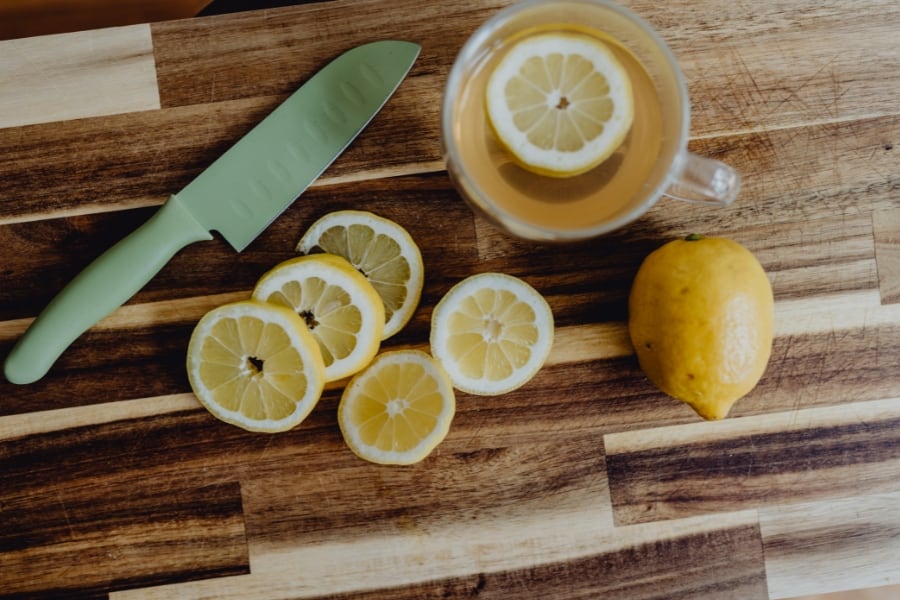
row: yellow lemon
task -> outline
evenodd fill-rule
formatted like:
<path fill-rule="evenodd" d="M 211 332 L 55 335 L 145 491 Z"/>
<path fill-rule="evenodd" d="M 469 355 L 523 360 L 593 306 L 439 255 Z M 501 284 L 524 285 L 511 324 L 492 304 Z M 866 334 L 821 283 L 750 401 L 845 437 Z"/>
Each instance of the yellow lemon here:
<path fill-rule="evenodd" d="M 210 311 L 200 319 L 190 339 L 187 355 L 187 372 L 193 391 L 202 404 L 217 418 L 251 431 L 276 432 L 291 428 L 303 420 L 317 403 L 325 383 L 325 367 L 317 344 L 298 315 L 286 308 L 254 301 L 244 301 L 224 305 Z"/>
<path fill-rule="evenodd" d="M 521 166 L 536 173 L 558 177 L 574 176 L 590 170 L 610 157 L 624 140 L 632 125 L 634 110 L 631 82 L 625 69 L 604 43 L 586 34 L 566 33 L 542 33 L 523 38 L 510 48 L 491 73 L 486 90 L 486 104 L 489 121 L 498 138 Z"/>
<path fill-rule="evenodd" d="M 431 353 L 446 369 L 455 387 L 464 392 L 479 395 L 497 395 L 511 391 L 527 383 L 543 365 L 551 350 L 554 334 L 554 321 L 551 309 L 543 296 L 523 280 L 501 273 L 482 273 L 464 279 L 451 288 L 434 308 L 430 338 Z"/>
<path fill-rule="evenodd" d="M 419 302 L 424 281 L 424 267 L 420 251 L 408 232 L 397 223 L 369 212 L 353 210 L 342 210 L 327 214 L 315 222 L 298 242 L 297 251 L 305 254 L 318 250 L 343 257 L 369 280 L 383 301 L 385 308 L 386 322 L 382 336 L 386 339 L 400 331 L 411 318 Z"/>
<path fill-rule="evenodd" d="M 327 382 L 334 381 L 352 375 L 369 364 L 379 349 L 385 321 L 383 302 L 367 279 L 341 257 L 328 254 L 315 254 L 285 261 L 264 274 L 257 283 L 253 293 L 253 299 L 292 308 L 303 319 L 319 346 L 325 365 Z"/>
<path fill-rule="evenodd" d="M 638 269 L 629 297 L 629 333 L 641 367 L 651 381 L 663 392 L 687 403 L 701 416 L 707 419 L 719 419 L 725 417 L 735 402 L 754 388 L 764 373 L 770 356 L 773 339 L 774 300 L 771 285 L 761 265 L 751 252 L 736 242 L 722 238 L 709 238 L 693 235 L 685 239 L 671 241 L 649 255 Z"/>
<path fill-rule="evenodd" d="M 407 465 L 422 461 L 447 435 L 455 410 L 455 398 L 451 382 L 441 365 L 428 355 L 418 350 L 399 350 L 382 353 L 364 370 L 353 377 L 345 389 L 338 408 L 338 420 L 345 441 L 352 451 L 363 459 L 376 463 Z"/>

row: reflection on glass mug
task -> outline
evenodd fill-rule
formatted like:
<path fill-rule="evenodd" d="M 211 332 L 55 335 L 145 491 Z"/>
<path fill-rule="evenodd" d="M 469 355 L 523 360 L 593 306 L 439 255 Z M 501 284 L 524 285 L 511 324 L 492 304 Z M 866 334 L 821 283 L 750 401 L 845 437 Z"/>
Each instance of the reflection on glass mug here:
<path fill-rule="evenodd" d="M 456 187 L 471 206 L 517 237 L 542 241 L 575 241 L 604 234 L 639 218 L 662 196 L 728 206 L 739 194 L 740 175 L 726 164 L 688 152 L 690 106 L 683 75 L 668 47 L 653 29 L 633 12 L 606 0 L 526 0 L 502 10 L 483 24 L 463 46 L 450 72 L 443 102 L 441 130 L 444 159 Z M 575 154 L 590 155 L 581 164 Z"/>

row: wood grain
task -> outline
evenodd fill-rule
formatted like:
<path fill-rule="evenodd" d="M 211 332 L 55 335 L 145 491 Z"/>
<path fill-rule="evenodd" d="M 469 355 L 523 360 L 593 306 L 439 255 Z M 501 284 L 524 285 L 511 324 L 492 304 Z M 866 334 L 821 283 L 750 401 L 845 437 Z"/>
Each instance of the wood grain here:
<path fill-rule="evenodd" d="M 867 491 L 883 493 L 900 491 L 900 436 L 896 433 L 900 422 L 900 403 L 892 399 L 786 412 L 734 420 L 726 423 L 700 423 L 608 435 L 604 439 L 615 523 L 625 524 L 692 516 L 713 512 L 730 511 L 830 498 L 843 498 L 860 494 L 859 481 L 865 481 Z"/>
<path fill-rule="evenodd" d="M 0 91 L 0 108 L 27 92 L 41 117 L 0 124 L 0 355 L 5 355 L 39 309 L 82 267 L 141 223 L 328 60 L 355 44 L 389 36 L 420 42 L 423 53 L 395 97 L 326 173 L 241 255 L 219 240 L 186 248 L 126 305 L 81 337 L 43 380 L 31 386 L 0 385 L 0 597 L 247 598 L 772 598 L 895 583 L 900 469 L 900 274 L 896 271 L 900 180 L 897 153 L 900 7 L 888 0 L 843 3 L 626 2 L 658 28 L 682 63 L 692 97 L 693 151 L 733 163 L 745 176 L 741 199 L 720 210 L 663 200 L 635 223 L 603 238 L 569 246 L 537 246 L 509 238 L 468 210 L 442 169 L 438 127 L 442 89 L 453 58 L 468 34 L 508 0 L 455 3 L 405 0 L 337 0 L 117 30 L 137 37 L 105 51 L 110 63 L 128 62 L 120 49 L 141 43 L 140 61 L 152 60 L 158 104 L 148 109 L 114 105 L 91 115 L 56 113 L 71 103 L 19 69 Z M 547 364 L 526 387 L 493 399 L 457 394 L 457 414 L 447 440 L 423 463 L 403 469 L 362 463 L 345 447 L 335 418 L 343 381 L 330 385 L 310 417 L 294 430 L 273 436 L 251 434 L 214 420 L 192 397 L 184 371 L 184 350 L 196 319 L 212 306 L 248 295 L 259 275 L 289 256 L 306 227 L 324 213 L 345 207 L 370 210 L 403 224 L 422 248 L 427 277 L 420 305 L 407 328 L 382 346 L 427 349 L 432 308 L 454 283 L 475 272 L 502 271 L 524 278 L 549 300 L 557 324 L 555 344 Z M 722 423 L 699 422 L 692 409 L 658 392 L 640 371 L 627 338 L 627 297 L 633 276 L 645 256 L 667 240 L 694 232 L 729 236 L 751 248 L 766 269 L 776 296 L 776 341 L 765 377 Z M 65 76 L 91 87 L 92 54 L 73 52 Z M 31 40 L 49 56 L 69 37 Z M 115 75 L 114 86 L 126 88 L 131 76 Z"/>
<path fill-rule="evenodd" d="M 872 217 L 881 300 L 883 304 L 893 304 L 900 303 L 900 209 L 884 209 L 873 213 Z"/>
<path fill-rule="evenodd" d="M 854 497 L 836 501 L 820 501 L 784 507 L 761 509 L 759 513 L 771 598 L 789 598 L 802 594 L 827 593 L 842 590 L 876 587 L 900 583 L 900 565 L 895 561 L 884 561 L 872 555 L 873 551 L 896 557 L 900 551 L 900 494 L 881 494 L 870 496 Z M 886 590 L 884 599 L 897 592 L 896 588 L 891 592 Z"/>
<path fill-rule="evenodd" d="M 799 3 L 778 3 L 761 7 L 744 3 L 724 4 L 711 0 L 692 3 L 682 14 L 665 13 L 648 0 L 629 3 L 661 29 L 687 74 L 691 98 L 703 100 L 694 104 L 693 132 L 700 135 L 719 135 L 742 130 L 765 132 L 815 123 L 837 123 L 884 115 L 897 115 L 896 104 L 890 100 L 891 90 L 897 88 L 896 74 L 900 59 L 888 35 L 900 18 L 897 4 L 887 0 L 868 2 L 864 9 L 838 2 L 809 4 Z M 840 144 L 841 138 L 836 135 L 832 140 Z"/>
<path fill-rule="evenodd" d="M 114 590 L 250 572 L 244 532 L 240 493 L 237 483 L 198 488 L 158 485 L 155 493 L 135 480 L 118 478 L 102 486 L 77 487 L 48 482 L 47 489 L 15 496 L 5 491 L 3 529 L 0 539 L 0 566 L 4 569 L 2 597 L 53 597 L 68 598 L 104 594 Z M 26 476 L 32 478 L 55 477 L 53 471 L 37 474 L 33 466 Z M 9 465 L 10 457 L 4 457 L 4 464 Z"/>
<path fill-rule="evenodd" d="M 702 520 L 688 520 L 663 526 L 639 525 L 610 532 L 601 530 L 575 512 L 566 516 L 566 510 L 532 519 L 517 513 L 504 520 L 482 519 L 442 529 L 400 532 L 354 544 L 352 561 L 347 562 L 347 544 L 327 544 L 311 552 L 305 547 L 270 549 L 256 554 L 251 575 L 231 578 L 225 587 L 206 580 L 113 595 L 118 598 L 202 597 L 211 593 L 226 600 L 264 595 L 301 598 L 416 598 L 507 597 L 581 599 L 608 595 L 612 598 L 766 598 L 766 591 L 758 526 L 750 513 L 711 516 Z M 385 586 L 385 572 L 392 573 L 391 579 L 404 582 L 405 586 Z M 727 568 L 727 576 L 714 576 Z M 388 545 L 394 552 L 385 554 Z"/>
<path fill-rule="evenodd" d="M 7 86 L 0 98 L 0 128 L 94 116 L 157 109 L 160 105 L 149 25 L 133 25 L 125 27 L 15 40 L 0 41 L 0 81 L 17 83 Z"/>
<path fill-rule="evenodd" d="M 150 21 L 191 17 L 200 12 L 211 0 L 130 0 L 123 2 L 116 0 L 18 0 L 13 3 L 4 3 L 0 8 L 0 39 L 17 38 L 143 23 Z"/>

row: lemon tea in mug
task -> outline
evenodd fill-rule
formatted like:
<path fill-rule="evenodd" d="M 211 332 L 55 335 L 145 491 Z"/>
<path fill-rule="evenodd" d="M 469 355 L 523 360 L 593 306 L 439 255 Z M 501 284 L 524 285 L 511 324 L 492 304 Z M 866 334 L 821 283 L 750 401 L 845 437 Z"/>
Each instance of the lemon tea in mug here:
<path fill-rule="evenodd" d="M 525 0 L 500 12 L 479 28 L 461 49 L 448 79 L 442 115 L 442 142 L 448 170 L 462 196 L 477 210 L 513 234 L 523 238 L 548 241 L 578 240 L 599 235 L 632 221 L 648 210 L 662 195 L 723 205 L 732 202 L 738 193 L 740 177 L 727 165 L 686 152 L 690 107 L 683 78 L 670 51 L 652 28 L 630 11 L 605 0 Z"/>

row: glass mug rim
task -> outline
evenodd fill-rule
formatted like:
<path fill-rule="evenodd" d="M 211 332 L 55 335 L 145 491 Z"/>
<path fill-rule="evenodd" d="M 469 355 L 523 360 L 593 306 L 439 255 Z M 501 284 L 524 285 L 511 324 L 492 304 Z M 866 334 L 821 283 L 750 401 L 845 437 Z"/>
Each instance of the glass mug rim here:
<path fill-rule="evenodd" d="M 651 25 L 635 12 L 611 0 L 520 0 L 500 10 L 481 24 L 464 43 L 457 55 L 449 73 L 444 90 L 441 117 L 441 142 L 444 162 L 453 181 L 465 199 L 476 206 L 489 218 L 517 237 L 542 241 L 575 241 L 593 238 L 620 228 L 636 220 L 650 209 L 678 179 L 686 162 L 690 125 L 690 104 L 686 82 L 680 66 L 668 45 Z M 665 175 L 652 190 L 645 193 L 643 198 L 624 214 L 589 227 L 578 229 L 555 229 L 525 220 L 491 201 L 461 168 L 464 163 L 451 133 L 454 123 L 454 106 L 468 68 L 484 49 L 485 44 L 494 31 L 516 15 L 535 7 L 555 4 L 582 5 L 604 8 L 616 13 L 640 29 L 652 42 L 663 58 L 664 65 L 674 80 L 680 102 L 680 124 L 677 141 Z"/>

